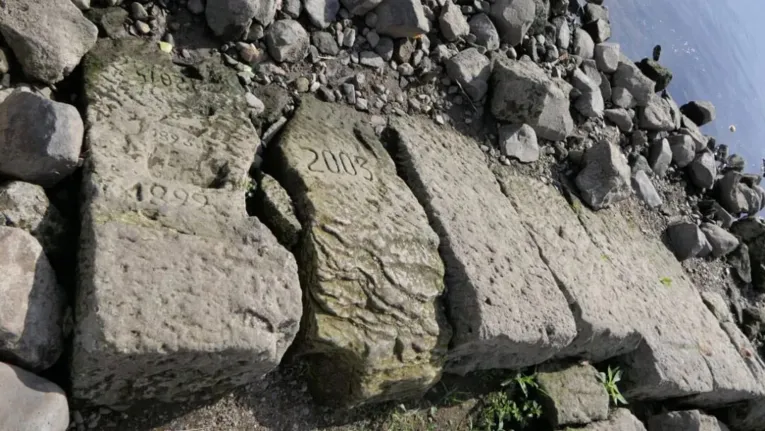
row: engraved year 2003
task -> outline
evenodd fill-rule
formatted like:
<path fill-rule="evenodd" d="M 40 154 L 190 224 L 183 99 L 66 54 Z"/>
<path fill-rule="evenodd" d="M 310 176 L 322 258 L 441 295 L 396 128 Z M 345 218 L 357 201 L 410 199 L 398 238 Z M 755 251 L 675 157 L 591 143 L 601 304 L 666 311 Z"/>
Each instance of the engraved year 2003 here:
<path fill-rule="evenodd" d="M 148 187 L 150 201 L 155 204 L 165 204 L 177 206 L 189 206 L 195 208 L 201 208 L 205 206 L 209 203 L 208 198 L 203 194 L 199 192 L 190 192 L 179 187 L 170 187 L 154 183 Z"/>
<path fill-rule="evenodd" d="M 331 172 L 329 173 L 357 176 L 361 175 L 364 179 L 373 180 L 374 177 L 372 173 L 366 166 L 368 162 L 365 158 L 358 156 L 353 157 L 342 151 L 336 153 L 329 150 L 322 150 L 321 153 L 312 149 L 305 149 L 312 154 L 313 158 L 308 165 L 308 169 L 314 172 Z"/>

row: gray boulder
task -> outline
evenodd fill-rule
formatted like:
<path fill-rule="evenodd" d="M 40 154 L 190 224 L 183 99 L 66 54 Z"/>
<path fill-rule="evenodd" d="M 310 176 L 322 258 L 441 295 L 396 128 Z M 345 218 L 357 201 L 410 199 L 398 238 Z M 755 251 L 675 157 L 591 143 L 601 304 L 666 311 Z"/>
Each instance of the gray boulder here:
<path fill-rule="evenodd" d="M 716 118 L 716 110 L 713 104 L 708 101 L 693 101 L 684 105 L 680 108 L 683 114 L 692 120 L 697 126 L 702 126 L 711 122 Z"/>
<path fill-rule="evenodd" d="M 713 153 L 707 150 L 697 154 L 695 158 L 689 167 L 689 172 L 692 182 L 698 187 L 704 189 L 710 189 L 713 187 L 717 174 L 717 164 Z"/>
<path fill-rule="evenodd" d="M 616 43 L 598 43 L 594 49 L 594 56 L 598 69 L 603 72 L 610 74 L 616 72 L 621 56 L 620 45 Z"/>
<path fill-rule="evenodd" d="M 648 421 L 648 430 L 653 431 L 728 431 L 727 427 L 715 417 L 704 414 L 698 410 L 690 410 L 686 411 L 677 411 L 664 413 L 650 417 Z"/>
<path fill-rule="evenodd" d="M 287 15 L 291 18 L 296 19 L 299 17 L 302 12 L 303 8 L 303 3 L 299 0 L 283 0 L 282 4 L 281 11 Z M 201 5 L 201 0 L 197 0 Z"/>
<path fill-rule="evenodd" d="M 750 215 L 754 215 L 761 209 L 762 205 L 762 200 L 761 196 L 758 192 L 747 185 L 741 182 L 738 186 L 739 190 L 747 203 L 746 207 L 744 211 L 745 212 Z"/>
<path fill-rule="evenodd" d="M 516 46 L 520 44 L 536 18 L 536 8 L 534 0 L 497 0 L 492 4 L 489 12 L 498 30 L 502 40 L 512 46 Z"/>
<path fill-rule="evenodd" d="M 564 82 L 550 80 L 540 67 L 531 62 L 521 61 L 497 61 L 494 66 L 491 79 L 493 86 L 490 104 L 491 113 L 500 121 L 517 124 L 528 124 L 534 128 L 538 137 L 554 141 L 562 140 L 570 134 L 574 127 L 574 123 L 569 110 L 569 91 L 564 89 L 568 84 Z"/>
<path fill-rule="evenodd" d="M 589 2 L 584 5 L 584 17 L 583 22 L 586 24 L 598 20 L 602 20 L 609 21 L 609 13 L 608 9 L 600 4 L 596 4 L 592 2 Z"/>
<path fill-rule="evenodd" d="M 394 38 L 410 38 L 427 33 L 430 29 L 429 22 L 426 18 L 422 4 L 420 0 L 384 0 L 375 10 L 377 17 L 376 30 L 379 35 L 387 35 Z"/>
<path fill-rule="evenodd" d="M 609 77 L 602 72 L 601 73 L 601 79 L 600 90 L 603 97 L 605 101 L 612 101 L 613 96 L 612 89 Z"/>
<path fill-rule="evenodd" d="M 335 21 L 338 12 L 340 8 L 340 0 L 304 0 L 304 9 L 312 25 L 313 25 L 321 29 L 327 28 L 331 23 Z"/>
<path fill-rule="evenodd" d="M 701 226 L 701 230 L 705 235 L 711 246 L 713 257 L 721 257 L 730 253 L 739 246 L 739 239 L 721 227 L 710 223 L 703 223 Z"/>
<path fill-rule="evenodd" d="M 359 16 L 364 15 L 376 8 L 383 0 L 342 0 L 343 5 L 351 14 Z"/>
<path fill-rule="evenodd" d="M 312 43 L 318 50 L 322 54 L 334 56 L 338 54 L 340 50 L 338 45 L 334 36 L 328 32 L 324 31 L 319 31 L 312 33 L 311 38 Z"/>
<path fill-rule="evenodd" d="M 653 175 L 653 172 L 646 158 L 639 154 L 631 158 L 630 163 L 631 169 L 633 176 L 639 171 L 643 171 L 649 176 Z"/>
<path fill-rule="evenodd" d="M 719 201 L 725 210 L 736 216 L 748 210 L 748 203 L 746 197 L 742 191 L 746 186 L 740 183 L 741 173 L 734 171 L 729 171 L 715 184 L 715 191 Z"/>
<path fill-rule="evenodd" d="M 575 108 L 581 113 L 588 117 L 593 117 L 602 118 L 605 105 L 600 89 L 599 84 L 595 82 L 580 69 L 575 69 L 572 80 L 573 85 L 582 93 L 574 103 Z"/>
<path fill-rule="evenodd" d="M 681 261 L 697 256 L 701 257 L 711 251 L 711 246 L 705 235 L 696 224 L 684 222 L 671 225 L 667 228 L 667 234 L 673 251 L 677 259 Z"/>
<path fill-rule="evenodd" d="M 741 156 L 737 154 L 733 154 L 728 157 L 726 162 L 727 168 L 737 171 L 741 172 L 745 169 L 746 165 L 746 160 Z"/>
<path fill-rule="evenodd" d="M 34 184 L 18 181 L 11 181 L 0 185 L 0 226 L 16 227 L 30 232 L 41 244 L 48 258 L 57 258 L 63 253 L 69 253 L 68 249 L 62 246 L 62 237 L 66 232 L 66 225 L 64 219 L 55 207 L 50 204 L 43 188 Z"/>
<path fill-rule="evenodd" d="M 83 122 L 76 108 L 70 105 L 56 102 L 31 92 L 16 92 L 9 96 L 0 106 L 0 150 L 3 154 L 0 164 L 0 174 L 30 182 L 46 187 L 51 187 L 72 173 L 76 169 L 80 155 L 84 130 Z"/>
<path fill-rule="evenodd" d="M 655 86 L 654 91 L 659 92 L 665 90 L 671 82 L 673 75 L 671 71 L 657 62 L 651 59 L 646 58 L 636 64 L 643 74 L 655 82 Z"/>
<path fill-rule="evenodd" d="M 571 42 L 571 29 L 569 24 L 567 20 L 563 17 L 558 17 L 553 20 L 553 22 L 556 27 L 556 42 L 557 47 L 563 50 L 568 50 L 570 46 Z"/>
<path fill-rule="evenodd" d="M 613 104 L 618 107 L 626 109 L 630 109 L 636 106 L 636 103 L 633 96 L 626 88 L 620 87 L 612 87 L 612 95 L 611 99 Z"/>
<path fill-rule="evenodd" d="M 552 428 L 557 428 L 572 425 L 583 425 L 588 423 L 607 419 L 609 411 L 609 397 L 603 385 L 598 379 L 598 371 L 589 364 L 574 365 L 561 370 L 546 365 L 537 372 L 537 380 L 541 390 L 545 393 L 543 410 Z"/>
<path fill-rule="evenodd" d="M 538 160 L 540 152 L 535 131 L 531 126 L 524 124 L 518 125 L 507 125 L 499 127 L 499 144 L 502 154 L 506 156 L 515 158 L 524 163 L 534 162 Z"/>
<path fill-rule="evenodd" d="M 550 12 L 550 0 L 534 0 L 535 6 L 535 17 L 533 22 L 531 26 L 528 31 L 529 35 L 536 35 L 543 34 L 548 23 Z"/>
<path fill-rule="evenodd" d="M 217 0 L 215 1 L 207 1 L 205 13 L 206 20 L 208 25 L 215 35 L 225 40 L 240 40 L 249 29 L 253 20 L 265 27 L 269 26 L 273 21 L 277 10 L 277 0 Z"/>
<path fill-rule="evenodd" d="M 578 27 L 574 33 L 573 48 L 573 54 L 577 55 L 584 59 L 589 59 L 594 57 L 595 43 L 590 35 L 584 30 Z"/>
<path fill-rule="evenodd" d="M 637 66 L 626 58 L 622 58 L 613 77 L 613 83 L 614 87 L 621 87 L 627 89 L 634 98 L 637 106 L 645 106 L 651 100 L 651 96 L 654 95 L 654 89 L 655 83 L 649 78 L 644 75 Z"/>
<path fill-rule="evenodd" d="M 485 95 L 488 89 L 488 81 L 491 75 L 491 61 L 485 56 L 479 53 L 476 48 L 469 48 L 446 60 L 445 64 L 447 73 L 449 77 L 458 82 L 471 99 L 475 101 L 481 100 Z"/>
<path fill-rule="evenodd" d="M 606 141 L 602 141 L 587 150 L 584 156 L 584 167 L 577 176 L 575 182 L 581 193 L 583 200 L 591 207 L 596 210 L 603 209 L 630 196 L 630 175 L 631 171 L 626 159 L 619 148 Z"/>
<path fill-rule="evenodd" d="M 651 145 L 648 159 L 652 170 L 657 177 L 663 177 L 666 173 L 669 167 L 673 157 L 673 153 L 670 145 L 668 139 L 662 139 L 653 142 Z"/>
<path fill-rule="evenodd" d="M 588 23 L 583 26 L 583 29 L 589 33 L 592 38 L 594 43 L 602 43 L 606 41 L 611 38 L 611 26 L 608 20 L 602 19 L 598 19 Z"/>
<path fill-rule="evenodd" d="M 475 14 L 469 21 L 470 33 L 476 37 L 476 44 L 483 46 L 489 51 L 493 51 L 499 48 L 500 44 L 500 40 L 498 32 L 495 26 L 487 14 L 483 13 Z"/>
<path fill-rule="evenodd" d="M 439 17 L 439 22 L 441 33 L 447 41 L 455 41 L 462 37 L 463 37 L 470 33 L 471 28 L 462 12 L 460 7 L 454 4 L 451 0 L 447 0 L 441 10 L 441 14 Z"/>
<path fill-rule="evenodd" d="M 633 122 L 632 117 L 628 111 L 622 108 L 618 108 L 616 109 L 608 109 L 604 111 L 605 117 L 610 121 L 617 125 L 622 132 L 630 132 L 633 127 Z"/>
<path fill-rule="evenodd" d="M 0 226 L 0 250 L 4 251 L 0 264 L 0 273 L 4 274 L 0 281 L 0 297 L 4 298 L 0 305 L 0 358 L 27 369 L 39 371 L 50 367 L 57 361 L 63 350 L 63 335 L 62 328 L 66 300 L 63 289 L 59 285 L 54 272 L 39 242 L 28 233 L 20 229 Z"/>
<path fill-rule="evenodd" d="M 645 427 L 640 420 L 633 415 L 628 409 L 620 408 L 614 410 L 606 421 L 595 422 L 579 429 L 579 431 L 646 431 Z"/>
<path fill-rule="evenodd" d="M 266 42 L 269 54 L 275 61 L 292 63 L 300 61 L 307 56 L 309 49 L 310 43 L 308 34 L 300 23 L 294 20 L 280 20 L 271 25 L 266 34 Z"/>
<path fill-rule="evenodd" d="M 568 0 L 550 0 L 550 12 L 552 16 L 557 17 L 564 15 L 568 12 L 570 1 Z"/>
<path fill-rule="evenodd" d="M 651 95 L 649 101 L 643 108 L 639 110 L 639 128 L 650 131 L 671 131 L 675 129 L 675 122 L 671 105 L 666 99 L 659 97 L 655 95 Z"/>
<path fill-rule="evenodd" d="M 0 9 L 0 32 L 8 46 L 13 51 L 25 74 L 31 78 L 50 84 L 57 83 L 65 77 L 79 64 L 81 59 L 95 44 L 98 33 L 97 27 L 83 16 L 82 12 L 69 0 L 51 0 L 47 1 L 27 0 L 5 0 Z"/>
<path fill-rule="evenodd" d="M 666 139 L 668 139 L 673 156 L 673 161 L 679 168 L 683 168 L 690 164 L 694 159 L 696 154 L 695 149 L 695 145 L 691 137 L 686 135 L 673 135 Z"/>
<path fill-rule="evenodd" d="M 17 431 L 65 431 L 69 425 L 69 408 L 66 393 L 54 383 L 20 368 L 0 362 L 0 417 L 0 430 Z"/>
<path fill-rule="evenodd" d="M 632 177 L 631 181 L 633 189 L 641 200 L 646 203 L 649 208 L 654 209 L 662 205 L 663 202 L 646 172 L 642 170 L 638 170 Z"/>
<path fill-rule="evenodd" d="M 696 125 L 685 116 L 683 115 L 681 119 L 682 128 L 679 129 L 680 133 L 688 135 L 692 137 L 696 146 L 696 151 L 702 151 L 707 149 L 709 138 L 704 135 L 703 134 Z"/>

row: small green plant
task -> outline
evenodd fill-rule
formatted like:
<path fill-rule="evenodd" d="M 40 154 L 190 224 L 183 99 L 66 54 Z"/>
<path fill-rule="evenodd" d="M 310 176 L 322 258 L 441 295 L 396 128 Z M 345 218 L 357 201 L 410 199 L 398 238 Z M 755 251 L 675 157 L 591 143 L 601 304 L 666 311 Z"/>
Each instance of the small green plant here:
<path fill-rule="evenodd" d="M 606 372 L 599 372 L 598 378 L 604 386 L 614 406 L 618 406 L 621 404 L 628 404 L 625 398 L 623 397 L 618 388 L 617 383 L 621 381 L 622 371 L 618 367 L 613 369 L 609 366 Z"/>
<path fill-rule="evenodd" d="M 672 281 L 670 277 L 662 277 L 661 279 L 660 277 L 660 282 L 666 287 L 671 287 L 672 283 Z"/>
<path fill-rule="evenodd" d="M 574 200 L 571 205 L 572 210 L 578 215 L 581 214 L 582 210 L 582 205 L 580 201 L 578 200 Z"/>
<path fill-rule="evenodd" d="M 537 383 L 535 375 L 525 375 L 519 373 L 514 377 L 503 382 L 501 386 L 509 389 L 491 393 L 484 401 L 485 406 L 481 413 L 480 420 L 481 429 L 485 431 L 509 431 L 530 428 L 533 422 L 542 416 L 542 408 L 537 399 L 533 399 L 543 392 Z M 510 394 L 516 394 L 515 388 L 521 390 L 517 397 L 511 398 Z"/>

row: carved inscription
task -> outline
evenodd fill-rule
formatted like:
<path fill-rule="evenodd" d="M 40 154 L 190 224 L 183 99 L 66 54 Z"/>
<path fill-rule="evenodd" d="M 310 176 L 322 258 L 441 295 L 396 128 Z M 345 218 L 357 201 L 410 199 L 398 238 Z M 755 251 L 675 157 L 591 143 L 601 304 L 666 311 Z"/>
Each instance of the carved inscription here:
<path fill-rule="evenodd" d="M 152 183 L 148 185 L 139 184 L 136 196 L 139 201 L 143 200 L 147 190 L 149 202 L 155 205 L 185 206 L 198 209 L 207 206 L 209 202 L 208 198 L 202 193 L 198 191 L 189 191 L 177 185 L 169 186 L 156 183 Z"/>
<path fill-rule="evenodd" d="M 308 164 L 308 170 L 319 173 L 329 173 L 354 176 L 361 176 L 367 180 L 373 180 L 374 176 L 370 170 L 366 167 L 368 160 L 360 156 L 351 156 L 342 151 L 338 153 L 327 150 L 322 150 L 321 153 L 313 149 L 304 149 L 312 154 L 312 158 Z"/>

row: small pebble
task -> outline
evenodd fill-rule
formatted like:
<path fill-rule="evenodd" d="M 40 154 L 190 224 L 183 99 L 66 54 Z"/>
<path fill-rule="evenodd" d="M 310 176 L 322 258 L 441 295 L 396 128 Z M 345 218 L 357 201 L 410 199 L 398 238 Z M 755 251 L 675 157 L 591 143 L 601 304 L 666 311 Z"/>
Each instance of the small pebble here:
<path fill-rule="evenodd" d="M 253 110 L 251 111 L 256 113 L 253 115 L 258 115 L 262 114 L 265 110 L 265 106 L 263 102 L 257 97 L 253 94 L 249 92 L 245 94 L 245 98 L 248 105 Z"/>
<path fill-rule="evenodd" d="M 142 35 L 149 34 L 151 31 L 151 27 L 146 23 L 142 21 L 136 21 L 134 25 L 135 32 L 138 34 Z"/>
<path fill-rule="evenodd" d="M 309 91 L 310 87 L 310 81 L 305 77 L 299 77 L 295 82 L 297 91 L 300 93 L 305 93 Z"/>

